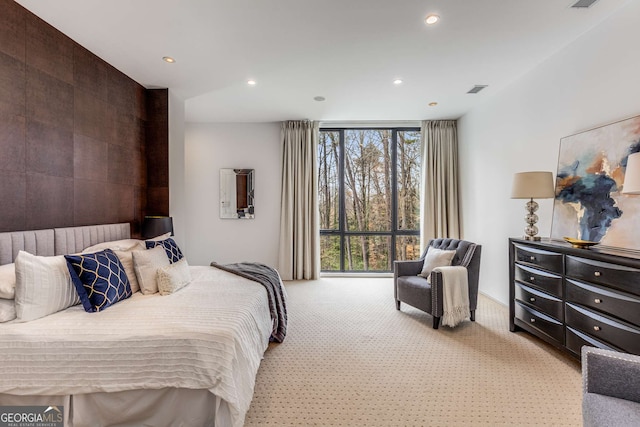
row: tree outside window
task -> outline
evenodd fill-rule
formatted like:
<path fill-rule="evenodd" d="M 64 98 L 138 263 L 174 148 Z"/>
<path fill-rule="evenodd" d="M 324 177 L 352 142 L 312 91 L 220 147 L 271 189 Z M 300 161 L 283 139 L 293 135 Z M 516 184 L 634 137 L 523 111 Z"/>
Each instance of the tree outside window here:
<path fill-rule="evenodd" d="M 321 238 L 321 270 L 326 271 L 392 271 L 392 261 L 419 258 L 420 164 L 420 129 L 385 129 L 321 129 L 318 150 L 319 200 Z"/>

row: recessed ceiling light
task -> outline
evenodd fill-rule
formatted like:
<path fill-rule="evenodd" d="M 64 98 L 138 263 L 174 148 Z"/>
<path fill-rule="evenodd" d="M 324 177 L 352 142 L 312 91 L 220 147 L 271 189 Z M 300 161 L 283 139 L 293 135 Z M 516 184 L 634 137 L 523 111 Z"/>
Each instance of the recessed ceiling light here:
<path fill-rule="evenodd" d="M 256 84 L 257 82 L 255 80 L 251 79 L 249 80 L 247 80 L 247 84 L 251 86 L 257 85 Z"/>
<path fill-rule="evenodd" d="M 398 85 L 402 84 L 403 82 L 403 80 L 401 79 L 394 79 L 393 82 L 393 84 Z"/>
<path fill-rule="evenodd" d="M 438 17 L 440 16 L 433 14 L 429 14 L 425 19 L 425 23 L 429 25 L 432 25 L 438 22 L 440 18 Z"/>
<path fill-rule="evenodd" d="M 167 56 L 165 56 L 162 58 L 165 62 L 170 63 L 175 63 L 175 59 L 171 57 Z"/>
<path fill-rule="evenodd" d="M 320 102 L 325 101 L 326 98 L 322 96 L 315 96 L 317 97 L 312 98 L 316 101 Z"/>
<path fill-rule="evenodd" d="M 432 107 L 436 106 L 439 104 L 436 102 L 430 102 L 428 105 Z"/>

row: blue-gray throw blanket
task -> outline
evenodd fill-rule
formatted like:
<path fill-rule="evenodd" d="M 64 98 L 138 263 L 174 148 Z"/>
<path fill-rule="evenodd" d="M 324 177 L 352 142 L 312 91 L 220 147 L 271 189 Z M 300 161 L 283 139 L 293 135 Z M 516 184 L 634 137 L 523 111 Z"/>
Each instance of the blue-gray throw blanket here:
<path fill-rule="evenodd" d="M 285 297 L 281 285 L 280 277 L 277 271 L 271 267 L 260 263 L 253 263 L 245 262 L 221 265 L 215 262 L 211 262 L 211 266 L 240 276 L 259 283 L 263 285 L 267 291 L 271 317 L 273 321 L 273 328 L 270 341 L 283 342 L 286 334 L 287 322 L 287 314 Z"/>

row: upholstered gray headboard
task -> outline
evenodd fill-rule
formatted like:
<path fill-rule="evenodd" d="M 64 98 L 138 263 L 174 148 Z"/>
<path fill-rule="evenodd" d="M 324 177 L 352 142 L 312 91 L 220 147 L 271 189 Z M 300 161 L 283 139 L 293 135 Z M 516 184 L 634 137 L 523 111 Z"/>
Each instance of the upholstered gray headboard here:
<path fill-rule="evenodd" d="M 78 227 L 60 228 L 54 229 L 55 252 L 56 255 L 73 253 L 78 252 L 89 246 L 108 241 L 124 239 L 130 238 L 130 225 L 126 223 L 110 224 Z"/>
<path fill-rule="evenodd" d="M 13 262 L 19 251 L 24 250 L 35 255 L 46 256 L 58 255 L 81 252 L 86 247 L 107 241 L 125 239 L 130 238 L 130 225 L 126 223 L 61 228 L 0 233 L 0 264 L 5 264 Z"/>
<path fill-rule="evenodd" d="M 13 232 L 8 232 L 0 233 L 0 265 L 5 264 L 12 263 L 20 250 L 44 256 L 51 256 L 55 254 L 54 243 L 54 229 Z"/>

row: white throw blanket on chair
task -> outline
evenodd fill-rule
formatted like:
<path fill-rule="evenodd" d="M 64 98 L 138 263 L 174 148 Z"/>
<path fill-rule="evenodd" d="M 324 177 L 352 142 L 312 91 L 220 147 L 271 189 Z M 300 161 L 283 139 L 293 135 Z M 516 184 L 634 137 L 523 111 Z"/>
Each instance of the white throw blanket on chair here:
<path fill-rule="evenodd" d="M 467 269 L 462 266 L 447 266 L 445 267 L 438 267 L 433 270 L 441 272 L 443 277 L 443 309 L 442 324 L 447 326 L 454 327 L 461 322 L 470 318 L 468 283 L 468 278 Z"/>

